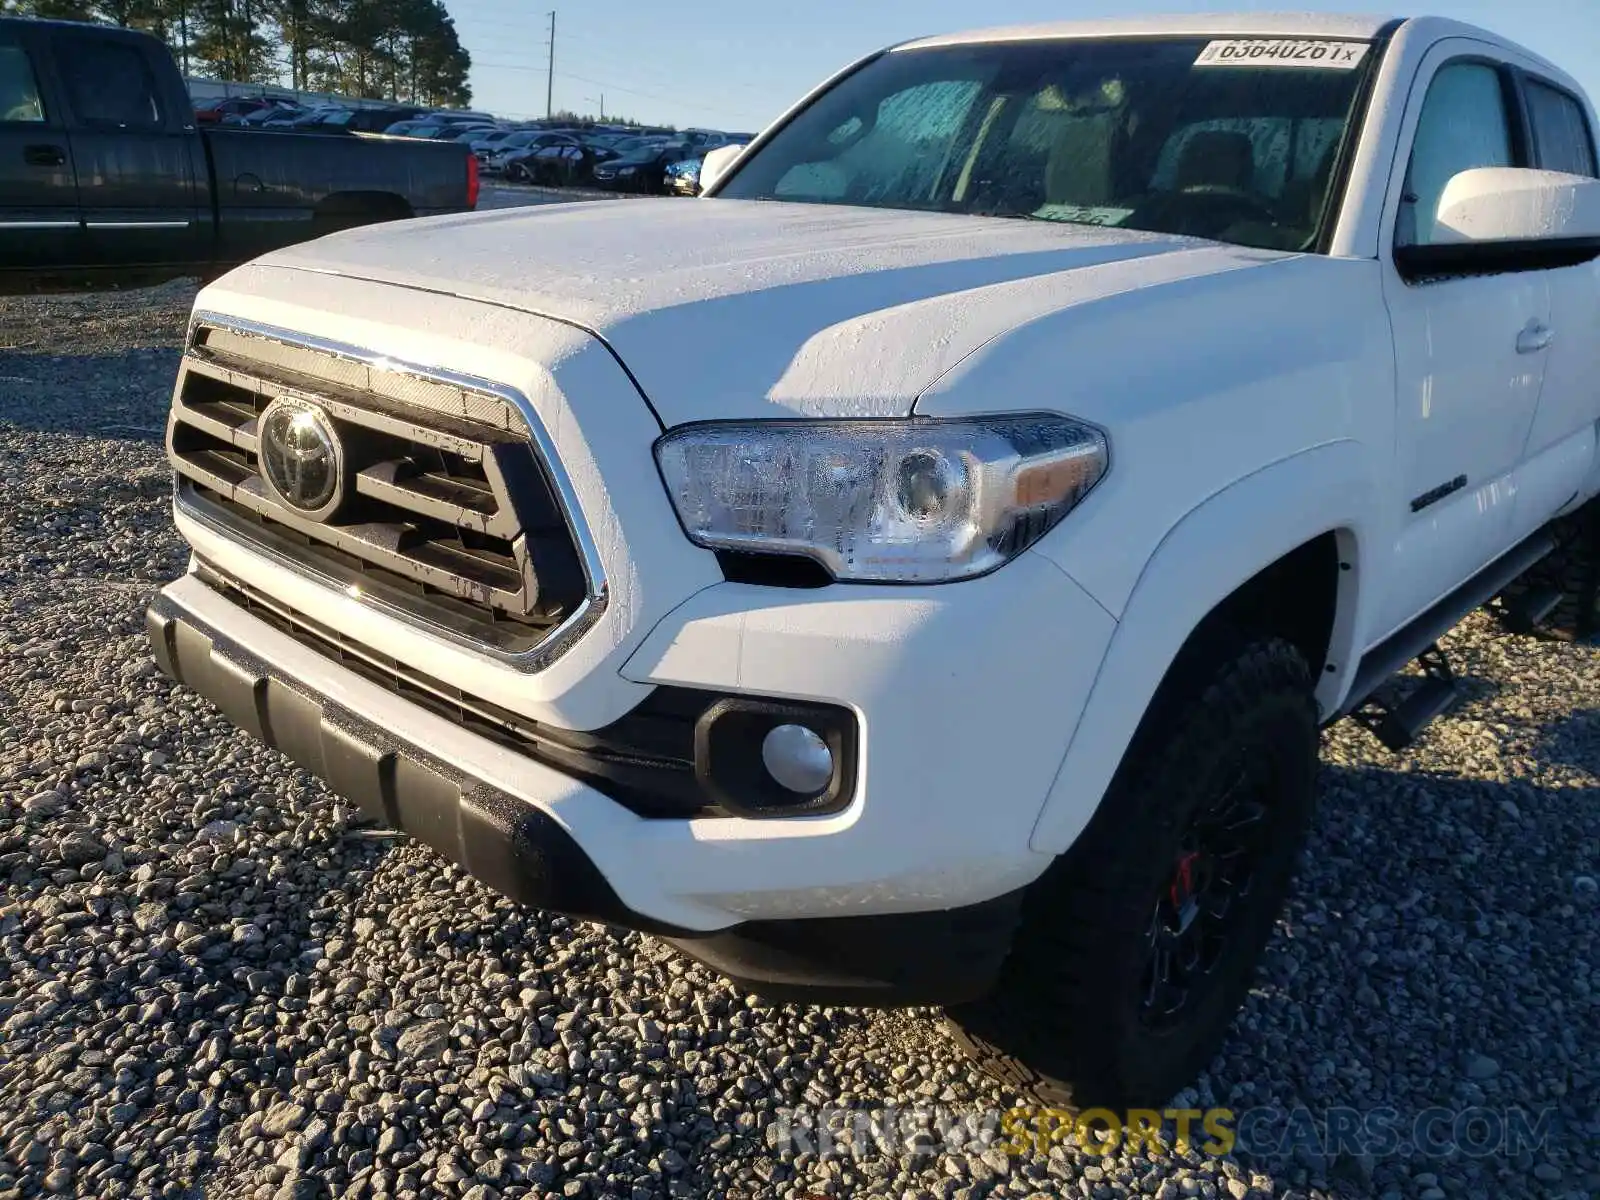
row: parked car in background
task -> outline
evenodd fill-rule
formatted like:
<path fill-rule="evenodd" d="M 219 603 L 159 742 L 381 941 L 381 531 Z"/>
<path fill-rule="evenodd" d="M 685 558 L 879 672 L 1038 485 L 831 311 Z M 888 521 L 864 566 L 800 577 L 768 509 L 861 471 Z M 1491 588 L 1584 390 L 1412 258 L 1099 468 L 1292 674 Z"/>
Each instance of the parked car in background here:
<path fill-rule="evenodd" d="M 500 128 L 496 123 L 474 121 L 472 122 L 453 122 L 443 125 L 432 131 L 423 133 L 422 136 L 430 140 L 460 142 L 464 145 L 472 135 L 491 131 Z"/>
<path fill-rule="evenodd" d="M 595 167 L 591 176 L 595 185 L 610 190 L 638 192 L 648 194 L 663 194 L 665 190 L 665 173 L 668 167 L 680 161 L 698 156 L 698 150 L 687 142 L 673 141 L 644 147 L 631 154 L 612 159 Z"/>
<path fill-rule="evenodd" d="M 666 166 L 664 174 L 665 189 L 669 194 L 692 196 L 698 195 L 700 169 L 704 159 L 698 157 L 686 158 Z"/>
<path fill-rule="evenodd" d="M 728 156 L 736 157 L 748 142 L 730 142 L 720 146 L 708 149 L 695 157 L 684 159 L 667 167 L 665 173 L 665 189 L 669 194 L 695 196 L 700 195 L 704 187 L 710 186 L 712 179 L 706 168 L 707 162 Z"/>
<path fill-rule="evenodd" d="M 514 131 L 513 126 L 497 124 L 488 126 L 478 125 L 470 125 L 458 126 L 453 134 L 440 139 L 453 141 L 466 146 L 476 152 L 476 145 L 485 138 L 498 139 Z"/>
<path fill-rule="evenodd" d="M 304 132 L 323 133 L 383 133 L 399 119 L 413 111 L 404 109 L 330 107 L 304 115 L 293 123 L 289 128 Z"/>
<path fill-rule="evenodd" d="M 344 124 L 354 116 L 354 110 L 343 106 L 320 105 L 310 110 L 303 112 L 290 121 L 287 128 L 294 131 L 320 133 L 345 132 Z"/>
<path fill-rule="evenodd" d="M 406 137 L 415 136 L 415 131 L 433 125 L 428 119 L 419 116 L 410 119 L 398 120 L 381 131 L 390 136 Z"/>
<path fill-rule="evenodd" d="M 526 163 L 538 150 L 551 145 L 562 143 L 573 136 L 569 130 L 529 130 L 510 137 L 501 144 L 505 148 L 489 157 L 489 170 L 503 174 L 509 180 L 515 182 L 528 182 L 530 178 Z"/>
<path fill-rule="evenodd" d="M 413 106 L 385 106 L 381 107 L 364 107 L 353 110 L 351 117 L 343 123 L 343 127 L 351 132 L 368 133 L 386 133 L 389 127 L 401 120 L 410 118 L 422 110 Z"/>
<path fill-rule="evenodd" d="M 482 163 L 492 151 L 502 146 L 507 139 L 518 131 L 514 128 L 507 127 L 487 130 L 477 129 L 472 130 L 463 138 L 456 139 L 464 141 Z"/>
<path fill-rule="evenodd" d="M 456 137 L 470 129 L 494 129 L 499 127 L 498 123 L 492 118 L 475 115 L 453 114 L 443 114 L 435 111 L 422 114 L 415 118 L 415 124 L 401 131 L 385 130 L 398 136 L 435 140 L 447 140 Z"/>
<path fill-rule="evenodd" d="M 520 167 L 529 182 L 554 186 L 579 186 L 588 183 L 595 165 L 616 158 L 615 152 L 602 143 L 587 137 L 558 135 L 557 139 L 524 155 L 520 160 Z"/>
<path fill-rule="evenodd" d="M 678 135 L 681 139 L 702 150 L 708 150 L 728 144 L 743 136 L 720 131 L 700 129 L 687 129 Z"/>
<path fill-rule="evenodd" d="M 332 115 L 352 112 L 346 105 L 324 102 L 303 109 L 289 122 L 289 127 L 302 129 Z"/>
<path fill-rule="evenodd" d="M 651 147 L 662 145 L 670 139 L 659 135 L 627 135 L 613 142 L 609 147 L 617 157 L 631 156 Z"/>
<path fill-rule="evenodd" d="M 506 136 L 493 146 L 477 154 L 485 172 L 491 174 L 504 174 L 509 161 L 527 149 L 542 132 L 537 127 L 510 131 Z"/>
<path fill-rule="evenodd" d="M 263 128 L 268 121 L 280 118 L 292 118 L 304 112 L 304 107 L 297 102 L 286 98 L 273 97 L 264 105 L 246 113 L 234 113 L 224 116 L 220 123 L 226 126 L 258 129 Z"/>
<path fill-rule="evenodd" d="M 263 109 L 272 107 L 273 101 L 264 97 L 228 97 L 200 104 L 195 106 L 195 117 L 197 122 L 203 124 L 215 124 L 224 122 L 228 117 L 241 117 Z"/>
<path fill-rule="evenodd" d="M 466 111 L 448 111 L 432 110 L 431 119 L 440 124 L 460 126 L 464 128 L 470 126 L 499 126 L 501 123 L 499 119 L 490 115 Z"/>
<path fill-rule="evenodd" d="M 210 276 L 269 250 L 352 226 L 407 217 L 468 211 L 476 205 L 476 163 L 462 147 L 415 145 L 395 141 L 261 133 L 218 125 L 196 126 L 186 86 L 168 49 L 150 35 L 110 26 L 0 18 L 0 96 L 8 119 L 0 125 L 0 293 L 156 282 L 181 275 Z"/>
<path fill-rule="evenodd" d="M 429 121 L 422 121 L 398 136 L 403 136 L 417 140 L 438 140 L 438 134 L 454 128 Z"/>

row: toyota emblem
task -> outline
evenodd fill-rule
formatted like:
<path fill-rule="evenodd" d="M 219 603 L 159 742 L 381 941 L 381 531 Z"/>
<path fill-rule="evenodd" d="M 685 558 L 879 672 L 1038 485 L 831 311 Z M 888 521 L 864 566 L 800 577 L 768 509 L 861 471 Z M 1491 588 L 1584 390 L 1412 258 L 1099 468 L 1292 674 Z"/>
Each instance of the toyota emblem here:
<path fill-rule="evenodd" d="M 259 419 L 260 472 L 269 490 L 282 503 L 301 514 L 321 521 L 330 517 L 344 497 L 344 451 L 329 417 L 313 404 L 289 397 L 279 397 L 270 404 Z"/>

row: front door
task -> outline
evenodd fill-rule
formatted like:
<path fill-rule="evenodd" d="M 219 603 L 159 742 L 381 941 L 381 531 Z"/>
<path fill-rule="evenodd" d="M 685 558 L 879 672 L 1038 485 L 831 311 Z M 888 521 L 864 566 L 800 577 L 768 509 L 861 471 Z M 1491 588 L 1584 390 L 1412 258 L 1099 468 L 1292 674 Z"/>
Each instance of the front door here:
<path fill-rule="evenodd" d="M 1552 308 L 1549 272 L 1533 271 L 1408 280 L 1395 269 L 1391 246 L 1429 243 L 1443 188 L 1455 174 L 1471 168 L 1526 165 L 1526 146 L 1514 132 L 1509 101 L 1515 81 L 1502 64 L 1484 61 L 1480 44 L 1445 42 L 1433 50 L 1419 75 L 1402 136 L 1403 177 L 1387 211 L 1393 214 L 1392 236 L 1384 241 L 1384 287 L 1394 331 L 1397 375 L 1396 485 L 1390 497 L 1398 527 L 1383 600 L 1368 639 L 1373 643 L 1404 624 L 1511 546 L 1515 472 L 1537 408 L 1551 336 Z"/>
<path fill-rule="evenodd" d="M 16 271 L 25 274 L 41 269 L 80 265 L 86 257 L 72 154 L 61 113 L 51 111 L 43 100 L 35 57 L 24 27 L 0 30 L 0 272 Z"/>
<path fill-rule="evenodd" d="M 197 262 L 204 260 L 204 231 L 197 208 L 199 195 L 191 153 L 197 138 L 192 110 L 170 112 L 156 84 L 155 64 L 149 60 L 155 48 L 133 40 L 124 41 L 58 32 L 52 40 L 57 73 L 70 108 L 70 139 L 79 182 L 88 243 L 95 263 L 113 269 Z"/>

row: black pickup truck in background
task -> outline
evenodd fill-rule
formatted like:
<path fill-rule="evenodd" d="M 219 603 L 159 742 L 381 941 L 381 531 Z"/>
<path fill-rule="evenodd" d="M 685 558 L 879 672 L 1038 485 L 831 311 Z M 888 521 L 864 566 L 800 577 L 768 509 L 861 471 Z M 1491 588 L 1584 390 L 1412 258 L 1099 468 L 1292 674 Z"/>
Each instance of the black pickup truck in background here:
<path fill-rule="evenodd" d="M 0 17 L 0 294 L 142 284 L 188 275 L 207 277 L 275 248 L 362 223 L 471 210 L 477 201 L 476 161 L 469 148 L 459 144 L 360 136 L 336 138 L 198 126 L 186 87 L 167 48 L 149 35 L 115 27 Z"/>

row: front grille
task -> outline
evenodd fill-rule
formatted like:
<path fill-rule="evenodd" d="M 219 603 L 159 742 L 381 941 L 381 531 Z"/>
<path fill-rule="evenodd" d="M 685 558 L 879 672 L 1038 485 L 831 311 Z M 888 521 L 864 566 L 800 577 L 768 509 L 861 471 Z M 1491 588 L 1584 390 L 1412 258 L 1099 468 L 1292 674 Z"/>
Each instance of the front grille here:
<path fill-rule="evenodd" d="M 168 433 L 168 449 L 179 477 L 180 505 L 357 595 L 464 640 L 513 656 L 536 650 L 588 606 L 593 586 L 569 520 L 519 409 L 496 391 L 382 362 L 365 361 L 260 332 L 198 321 L 181 368 Z M 268 405 L 282 396 L 308 402 L 324 413 L 342 445 L 350 483 L 348 499 L 326 521 L 305 515 L 280 502 L 261 477 L 259 422 Z"/>

